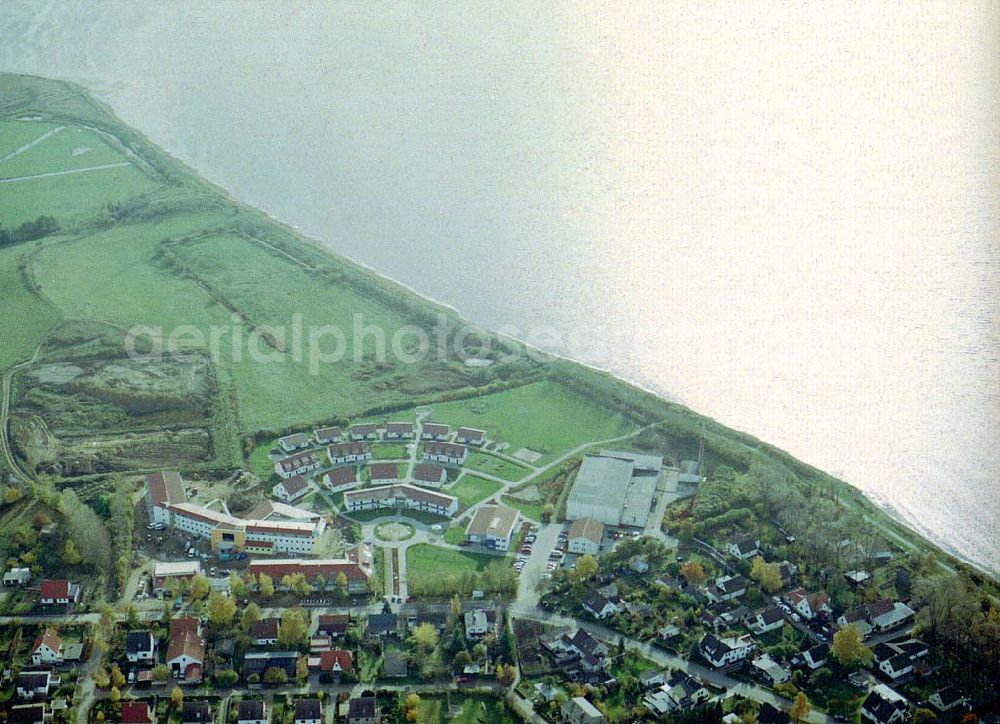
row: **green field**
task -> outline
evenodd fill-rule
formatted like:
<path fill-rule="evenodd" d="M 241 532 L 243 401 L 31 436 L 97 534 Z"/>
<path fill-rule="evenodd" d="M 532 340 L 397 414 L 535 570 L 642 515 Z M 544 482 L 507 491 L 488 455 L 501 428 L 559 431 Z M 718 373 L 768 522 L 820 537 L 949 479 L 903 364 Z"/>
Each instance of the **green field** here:
<path fill-rule="evenodd" d="M 464 465 L 467 469 L 489 474 L 513 482 L 519 481 L 532 471 L 523 466 L 487 453 L 473 451 Z"/>
<path fill-rule="evenodd" d="M 523 447 L 542 454 L 536 465 L 543 465 L 562 454 L 589 442 L 605 440 L 627 434 L 635 429 L 620 415 L 611 413 L 557 382 L 544 380 L 494 394 L 432 405 L 432 417 L 434 422 L 485 429 L 492 440 L 508 443 L 505 454 L 512 455 Z"/>
<path fill-rule="evenodd" d="M 17 266 L 24 251 L 16 247 L 0 250 L 0 306 L 0 369 L 30 358 L 34 350 L 51 328 L 62 319 L 59 311 L 30 291 L 26 286 Z"/>
<path fill-rule="evenodd" d="M 108 145 L 107 141 L 92 130 L 78 127 L 65 127 L 57 132 L 23 152 L 0 163 L 0 179 L 11 178 L 92 167 L 108 164 L 125 162 L 129 160 Z M 17 126 L 23 123 L 30 128 L 39 124 L 15 121 L 1 124 L 5 126 Z M 46 131 L 35 129 L 31 132 L 40 138 Z M 20 135 L 25 129 L 16 129 L 12 134 Z M 0 128 L 0 136 L 6 136 L 6 128 Z M 5 137 L 3 147 L 9 145 Z"/>
<path fill-rule="evenodd" d="M 455 717 L 448 717 L 447 702 L 444 698 L 423 695 L 420 702 L 417 721 L 428 724 L 443 724 L 447 722 L 457 724 L 480 724 L 485 721 L 494 724 L 514 724 L 520 720 L 507 707 L 503 702 L 494 699 L 474 697 L 465 698 L 460 695 L 453 695 L 451 699 L 452 705 L 462 709 Z"/>
<path fill-rule="evenodd" d="M 407 548 L 407 575 L 409 579 L 420 578 L 426 579 L 440 575 L 442 571 L 458 576 L 466 572 L 479 572 L 485 570 L 489 565 L 503 560 L 501 557 L 470 553 L 443 548 L 425 543 L 420 543 Z"/>
<path fill-rule="evenodd" d="M 447 494 L 457 497 L 463 507 L 470 507 L 493 495 L 503 486 L 499 483 L 466 473 L 454 484 L 447 489 Z"/>

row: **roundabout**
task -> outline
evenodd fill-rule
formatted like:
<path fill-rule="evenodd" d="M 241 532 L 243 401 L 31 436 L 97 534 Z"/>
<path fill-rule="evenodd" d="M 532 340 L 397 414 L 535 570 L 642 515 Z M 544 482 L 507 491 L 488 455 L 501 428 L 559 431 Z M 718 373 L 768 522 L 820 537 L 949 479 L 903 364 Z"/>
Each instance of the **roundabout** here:
<path fill-rule="evenodd" d="M 382 541 L 391 542 L 405 541 L 413 537 L 417 530 L 411 525 L 407 523 L 399 521 L 392 521 L 377 525 L 375 528 L 375 537 Z"/>

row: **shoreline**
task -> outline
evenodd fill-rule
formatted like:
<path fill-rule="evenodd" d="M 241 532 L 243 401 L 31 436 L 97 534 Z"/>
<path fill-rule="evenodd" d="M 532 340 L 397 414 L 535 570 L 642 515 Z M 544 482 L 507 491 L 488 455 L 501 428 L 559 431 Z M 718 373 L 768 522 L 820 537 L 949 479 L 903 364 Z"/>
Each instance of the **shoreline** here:
<path fill-rule="evenodd" d="M 283 220 L 269 211 L 263 203 L 256 205 L 243 201 L 235 190 L 224 186 L 211 179 L 209 173 L 197 169 L 175 151 L 155 141 L 151 141 L 165 154 L 191 171 L 236 203 L 254 209 L 268 219 L 291 230 L 302 239 L 328 254 L 345 260 L 372 275 L 408 291 L 420 299 L 453 313 L 458 317 L 484 329 L 490 329 L 488 325 L 482 324 L 463 314 L 455 304 L 445 303 L 360 261 L 345 253 L 337 250 L 317 236 L 306 233 L 299 226 Z M 933 547 L 991 578 L 1000 580 L 1000 572 L 993 573 L 988 566 L 973 559 L 954 545 L 901 511 L 885 499 L 833 474 L 825 473 L 859 493 L 875 509 L 883 513 L 894 523 Z M 673 403 L 682 405 L 701 415 L 681 398 L 668 392 L 656 390 L 645 384 L 622 375 L 611 369 L 542 350 L 519 339 L 493 332 L 498 336 L 513 341 L 527 349 L 535 350 L 554 359 L 561 359 L 604 374 L 654 397 Z M 735 431 L 757 438 L 753 433 L 735 424 L 704 414 L 708 418 Z M 87 89 L 97 100 L 118 114 L 107 93 Z M 797 458 L 809 465 L 806 458 Z M 791 457 L 798 457 L 789 451 Z M 66 81 L 75 85 L 76 81 Z M 137 129 L 144 136 L 142 129 Z"/>

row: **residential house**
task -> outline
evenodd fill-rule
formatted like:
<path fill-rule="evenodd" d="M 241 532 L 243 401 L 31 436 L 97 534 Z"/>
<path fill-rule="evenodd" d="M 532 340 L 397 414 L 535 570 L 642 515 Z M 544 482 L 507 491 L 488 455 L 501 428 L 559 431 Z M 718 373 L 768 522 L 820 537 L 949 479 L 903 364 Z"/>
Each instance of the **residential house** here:
<path fill-rule="evenodd" d="M 269 669 L 282 669 L 290 681 L 296 677 L 296 666 L 299 654 L 295 651 L 254 651 L 245 653 L 243 663 L 243 676 L 248 679 L 254 675 L 262 678 Z"/>
<path fill-rule="evenodd" d="M 450 436 L 451 429 L 449 425 L 426 422 L 423 422 L 421 430 L 421 437 L 423 440 L 446 441 Z"/>
<path fill-rule="evenodd" d="M 379 437 L 377 424 L 355 424 L 350 427 L 350 439 L 353 441 L 371 441 L 378 440 Z"/>
<path fill-rule="evenodd" d="M 289 454 L 301 449 L 308 447 L 310 443 L 309 437 L 303 433 L 296 433 L 278 439 L 278 443 L 283 452 Z"/>
<path fill-rule="evenodd" d="M 370 460 L 372 456 L 371 445 L 364 442 L 353 441 L 333 444 L 325 449 L 331 465 L 336 466 L 352 463 L 364 462 Z"/>
<path fill-rule="evenodd" d="M 386 425 L 385 439 L 390 440 L 408 440 L 413 439 L 415 435 L 413 423 L 407 422 L 388 422 Z"/>
<path fill-rule="evenodd" d="M 751 664 L 768 683 L 773 686 L 789 681 L 791 678 L 791 672 L 774 660 L 767 654 L 764 654 L 752 660 Z"/>
<path fill-rule="evenodd" d="M 785 598 L 789 605 L 805 619 L 810 620 L 821 614 L 831 614 L 832 610 L 829 604 L 829 596 L 824 592 L 811 593 L 802 588 L 798 588 L 786 594 Z"/>
<path fill-rule="evenodd" d="M 649 690 L 653 688 L 661 686 L 666 683 L 665 672 L 653 669 L 641 672 L 638 678 L 640 684 L 644 690 Z"/>
<path fill-rule="evenodd" d="M 46 628 L 44 632 L 36 638 L 31 650 L 31 660 L 33 665 L 52 664 L 62 664 L 65 659 L 65 651 L 61 637 L 56 632 L 54 628 Z"/>
<path fill-rule="evenodd" d="M 270 713 L 266 702 L 262 699 L 252 699 L 240 701 L 238 705 L 237 724 L 268 724 L 270 720 Z"/>
<path fill-rule="evenodd" d="M 681 671 L 676 671 L 658 688 L 646 694 L 643 699 L 643 706 L 656 717 L 662 717 L 672 712 L 682 711 L 696 706 L 711 698 L 711 692 L 699 681 L 693 677 Z"/>
<path fill-rule="evenodd" d="M 399 469 L 397 463 L 387 462 L 373 462 L 370 466 L 370 478 L 372 483 L 377 484 L 383 484 L 395 482 L 399 479 Z"/>
<path fill-rule="evenodd" d="M 341 638 L 346 635 L 350 623 L 349 614 L 331 614 L 329 615 L 320 615 L 318 618 L 318 624 L 317 633 L 328 636 L 333 639 Z"/>
<path fill-rule="evenodd" d="M 333 490 L 336 491 L 342 487 L 346 487 L 357 483 L 357 472 L 354 466 L 336 468 L 325 474 L 322 481 Z"/>
<path fill-rule="evenodd" d="M 585 610 L 597 619 L 602 620 L 618 612 L 619 610 L 618 606 L 596 590 L 590 589 L 584 596 L 581 603 Z"/>
<path fill-rule="evenodd" d="M 880 683 L 874 687 L 861 705 L 861 713 L 863 718 L 878 724 L 892 724 L 906 720 L 908 713 L 908 703 L 906 699 L 892 689 Z"/>
<path fill-rule="evenodd" d="M 779 629 L 784 625 L 785 621 L 783 611 L 775 605 L 757 613 L 746 621 L 747 627 L 755 634 L 759 635 L 770 631 Z"/>
<path fill-rule="evenodd" d="M 702 639 L 699 646 L 702 656 L 717 669 L 733 664 L 749 657 L 756 648 L 756 644 L 751 636 L 720 638 L 708 632 Z"/>
<path fill-rule="evenodd" d="M 271 617 L 257 620 L 251 627 L 251 637 L 255 645 L 260 646 L 272 646 L 277 644 L 280 625 L 280 619 L 275 617 Z"/>
<path fill-rule="evenodd" d="M 423 455 L 424 461 L 436 462 L 454 466 L 459 466 L 464 464 L 468 457 L 468 448 L 461 444 L 446 442 L 429 441 L 425 445 Z"/>
<path fill-rule="evenodd" d="M 880 632 L 889 630 L 900 626 L 913 619 L 916 612 L 904 603 L 898 601 L 894 602 L 883 600 L 869 605 L 870 618 L 873 629 Z"/>
<path fill-rule="evenodd" d="M 467 526 L 465 533 L 466 541 L 473 544 L 479 544 L 491 549 L 500 550 L 508 550 L 513 540 L 520 514 L 517 509 L 497 504 L 499 505 L 483 505 L 479 507 Z"/>
<path fill-rule="evenodd" d="M 741 560 L 748 560 L 756 556 L 760 555 L 760 542 L 747 534 L 740 533 L 731 538 L 727 545 L 728 552 L 735 557 Z"/>
<path fill-rule="evenodd" d="M 405 654 L 396 650 L 390 650 L 385 653 L 383 659 L 383 675 L 392 678 L 405 678 L 408 674 L 408 663 Z"/>
<path fill-rule="evenodd" d="M 581 518 L 574 521 L 569 529 L 567 541 L 567 549 L 570 553 L 595 555 L 599 553 L 604 531 L 604 523 L 591 518 Z"/>
<path fill-rule="evenodd" d="M 878 643 L 872 650 L 873 660 L 881 672 L 894 681 L 906 676 L 914 671 L 920 659 L 925 658 L 929 652 L 928 647 L 921 641 L 914 639 L 897 642 Z"/>
<path fill-rule="evenodd" d="M 324 719 L 322 702 L 318 699 L 313 698 L 309 699 L 300 699 L 295 702 L 294 724 L 324 724 Z"/>
<path fill-rule="evenodd" d="M 170 620 L 169 635 L 169 643 L 165 662 L 173 677 L 186 684 L 199 683 L 202 679 L 206 648 L 205 641 L 201 634 L 198 618 L 176 618 Z"/>
<path fill-rule="evenodd" d="M 37 698 L 47 698 L 52 690 L 58 687 L 61 680 L 50 671 L 22 671 L 15 678 L 15 687 L 18 697 L 23 700 L 31 700 Z"/>
<path fill-rule="evenodd" d="M 605 721 L 605 717 L 593 704 L 583 697 L 575 697 L 563 703 L 560 709 L 562 721 L 571 724 L 598 724 Z"/>
<path fill-rule="evenodd" d="M 65 579 L 56 579 L 54 580 L 41 580 L 41 586 L 40 597 L 39 601 L 41 605 L 65 605 L 79 603 L 81 592 L 80 586 Z"/>
<path fill-rule="evenodd" d="M 149 702 L 144 700 L 137 701 L 121 701 L 121 709 L 120 720 L 122 724 L 155 724 L 156 720 L 155 708 L 151 707 Z"/>
<path fill-rule="evenodd" d="M 473 428 L 463 427 L 459 427 L 456 434 L 456 438 L 457 442 L 467 445 L 480 446 L 484 444 L 486 440 L 486 431 Z"/>
<path fill-rule="evenodd" d="M 466 638 L 472 640 L 482 639 L 486 634 L 490 632 L 491 627 L 487 619 L 487 614 L 485 610 L 479 609 L 465 611 L 464 618 Z"/>
<path fill-rule="evenodd" d="M 931 705 L 939 711 L 944 712 L 950 711 L 957 708 L 967 708 L 968 704 L 967 700 L 955 686 L 948 685 L 932 694 L 928 700 Z"/>
<path fill-rule="evenodd" d="M 181 716 L 181 724 L 211 724 L 214 720 L 211 715 L 209 703 L 203 700 L 199 701 L 187 701 L 185 700 L 182 705 Z"/>
<path fill-rule="evenodd" d="M 32 704 L 22 704 L 13 706 L 9 711 L 8 723 L 12 724 L 47 724 L 52 719 L 52 713 L 47 707 L 45 703 L 34 703 Z"/>
<path fill-rule="evenodd" d="M 863 605 L 845 612 L 839 616 L 836 622 L 842 628 L 851 625 L 856 627 L 863 638 L 867 638 L 872 632 L 872 626 L 869 619 L 868 607 Z"/>
<path fill-rule="evenodd" d="M 24 567 L 12 568 L 4 573 L 2 581 L 5 587 L 23 587 L 30 583 L 32 576 L 30 568 Z"/>
<path fill-rule="evenodd" d="M 369 614 L 366 619 L 365 634 L 366 638 L 397 638 L 399 635 L 399 622 L 397 614 L 387 613 L 380 613 L 376 614 Z"/>
<path fill-rule="evenodd" d="M 376 724 L 377 720 L 377 712 L 376 699 L 373 697 L 362 696 L 364 697 L 352 698 L 349 703 L 347 719 L 348 724 Z"/>
<path fill-rule="evenodd" d="M 431 463 L 419 463 L 414 466 L 413 476 L 415 480 L 424 485 L 439 487 L 447 482 L 447 472 L 445 468 Z"/>
<path fill-rule="evenodd" d="M 302 475 L 295 475 L 285 479 L 273 486 L 272 491 L 273 496 L 286 503 L 290 503 L 306 495 L 311 489 L 308 481 Z"/>
<path fill-rule="evenodd" d="M 257 579 L 261 573 L 265 573 L 272 578 L 278 588 L 284 587 L 281 582 L 286 575 L 301 573 L 311 584 L 317 584 L 321 578 L 329 585 L 334 585 L 342 572 L 347 581 L 349 593 L 366 593 L 369 589 L 369 581 L 372 574 L 371 548 L 366 544 L 359 544 L 347 550 L 343 558 L 333 559 L 293 559 L 251 560 L 249 570 Z"/>
<path fill-rule="evenodd" d="M 341 428 L 336 425 L 331 427 L 321 428 L 314 431 L 314 440 L 320 445 L 327 445 L 342 442 L 344 438 L 343 432 Z"/>
<path fill-rule="evenodd" d="M 287 457 L 277 461 L 274 468 L 279 477 L 286 479 L 296 476 L 300 476 L 319 468 L 321 463 L 319 455 L 316 451 L 309 450 Z"/>
<path fill-rule="evenodd" d="M 723 576 L 715 580 L 714 584 L 710 585 L 706 590 L 706 594 L 709 600 L 715 602 L 721 602 L 734 600 L 742 596 L 746 593 L 749 583 L 746 578 L 740 575 L 734 576 Z"/>
<path fill-rule="evenodd" d="M 344 504 L 349 511 L 369 510 L 401 506 L 446 517 L 450 517 L 458 511 L 459 501 L 455 497 L 409 484 L 397 484 L 393 485 L 385 485 L 344 492 Z"/>
<path fill-rule="evenodd" d="M 131 663 L 155 663 L 156 655 L 157 641 L 150 631 L 144 630 L 142 631 L 131 631 L 126 635 L 125 646 L 127 660 Z"/>
<path fill-rule="evenodd" d="M 343 673 L 348 673 L 353 671 L 353 657 L 350 651 L 338 649 L 325 651 L 320 654 L 320 663 L 319 667 L 321 672 L 334 675 L 339 675 Z"/>
<path fill-rule="evenodd" d="M 830 650 L 829 646 L 825 643 L 819 643 L 806 650 L 802 655 L 803 660 L 808 667 L 813 670 L 817 669 L 826 664 L 829 658 Z"/>

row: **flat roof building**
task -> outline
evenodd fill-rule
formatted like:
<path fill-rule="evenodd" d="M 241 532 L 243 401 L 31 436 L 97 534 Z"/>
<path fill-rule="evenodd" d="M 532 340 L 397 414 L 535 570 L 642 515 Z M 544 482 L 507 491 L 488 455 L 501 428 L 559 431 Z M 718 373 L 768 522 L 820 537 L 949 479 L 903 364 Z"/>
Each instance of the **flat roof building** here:
<path fill-rule="evenodd" d="M 603 451 L 601 455 L 586 456 L 581 465 L 567 501 L 566 518 L 574 521 L 583 518 L 591 518 L 607 525 L 645 526 L 655 494 L 659 470 L 663 459 L 653 456 Z"/>

